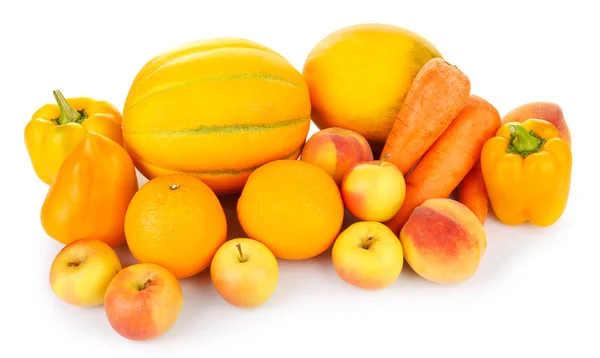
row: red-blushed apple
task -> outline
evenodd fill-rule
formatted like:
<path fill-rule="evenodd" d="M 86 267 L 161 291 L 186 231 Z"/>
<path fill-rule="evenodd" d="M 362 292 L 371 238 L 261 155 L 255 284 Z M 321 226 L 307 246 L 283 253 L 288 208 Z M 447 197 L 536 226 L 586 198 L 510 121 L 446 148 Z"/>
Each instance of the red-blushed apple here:
<path fill-rule="evenodd" d="M 347 129 L 336 127 L 333 127 L 321 130 L 310 137 L 304 146 L 301 155 L 300 160 L 313 164 L 325 170 L 340 187 L 344 173 L 354 164 L 367 161 L 371 161 L 374 159 L 372 150 L 366 138 L 357 132 Z"/>
<path fill-rule="evenodd" d="M 383 160 L 379 160 L 359 163 L 358 163 L 349 168 L 342 179 L 341 192 L 344 203 L 349 212 L 361 221 L 371 221 L 384 222 L 390 220 L 398 211 L 404 202 L 406 191 L 406 186 L 403 174 L 393 163 Z"/>
<path fill-rule="evenodd" d="M 156 264 L 148 263 L 140 263 L 123 268 L 113 279 L 106 290 L 104 307 L 105 313 L 112 328 L 120 335 L 130 340 L 139 341 L 145 341 L 154 339 L 164 334 L 178 320 L 183 304 L 183 293 L 177 278 L 167 269 Z"/>
<path fill-rule="evenodd" d="M 332 260 L 336 273 L 346 282 L 361 289 L 370 290 L 378 290 L 388 287 L 397 280 L 401 273 L 403 266 L 404 258 L 402 245 L 398 238 L 387 226 L 379 222 L 360 221 L 352 224 L 339 234 L 332 248 Z"/>
<path fill-rule="evenodd" d="M 273 253 L 262 243 L 249 238 L 236 238 L 226 242 L 218 249 L 211 262 L 210 271 L 211 280 L 218 294 L 229 304 L 242 308 L 255 308 L 265 303 L 273 294 L 278 284 L 278 262 Z"/>
<path fill-rule="evenodd" d="M 112 279 L 121 269 L 121 263 L 115 251 L 107 244 L 99 240 L 79 239 L 68 244 L 61 249 L 52 262 L 49 277 L 50 285 L 55 295 L 63 301 L 75 306 L 86 307 L 103 305 L 105 292 Z"/>

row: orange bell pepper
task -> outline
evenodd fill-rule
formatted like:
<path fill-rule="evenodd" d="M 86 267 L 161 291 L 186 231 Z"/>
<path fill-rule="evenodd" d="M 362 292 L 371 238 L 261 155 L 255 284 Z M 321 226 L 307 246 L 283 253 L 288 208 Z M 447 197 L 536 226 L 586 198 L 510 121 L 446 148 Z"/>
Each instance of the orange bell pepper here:
<path fill-rule="evenodd" d="M 123 147 L 108 138 L 90 131 L 65 159 L 50 187 L 41 209 L 41 222 L 44 229 L 49 236 L 64 244 L 83 238 L 100 240 L 114 248 L 125 242 L 124 221 L 127 208 L 138 188 L 138 182 L 133 162 Z"/>
<path fill-rule="evenodd" d="M 96 101 L 92 99 L 83 97 L 66 99 L 57 89 L 53 93 L 57 104 L 45 104 L 35 112 L 24 129 L 25 144 L 29 154 L 32 165 L 37 176 L 47 184 L 51 184 L 65 158 L 82 139 L 88 131 L 92 131 L 104 135 L 122 146 L 123 142 L 121 123 L 121 114 L 113 105 L 105 101 Z"/>

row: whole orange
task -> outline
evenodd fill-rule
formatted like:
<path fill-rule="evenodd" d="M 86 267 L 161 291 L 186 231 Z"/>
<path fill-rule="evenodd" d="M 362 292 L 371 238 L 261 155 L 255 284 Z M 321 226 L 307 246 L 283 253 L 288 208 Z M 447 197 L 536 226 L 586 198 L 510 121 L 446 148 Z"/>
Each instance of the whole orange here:
<path fill-rule="evenodd" d="M 297 260 L 311 258 L 324 252 L 332 245 L 341 228 L 344 214 L 344 207 L 339 190 L 335 182 L 327 172 L 312 164 L 297 160 L 276 160 L 259 167 L 250 175 L 237 204 L 237 213 L 240 224 L 248 236 L 265 244 L 279 259 Z"/>
<path fill-rule="evenodd" d="M 130 202 L 125 219 L 125 233 L 128 246 L 133 256 L 141 263 L 153 263 L 165 267 L 178 278 L 190 277 L 202 271 L 208 267 L 216 251 L 226 240 L 227 226 L 225 213 L 215 193 L 205 184 L 197 178 L 183 174 L 174 174 L 154 178 L 141 187 Z"/>

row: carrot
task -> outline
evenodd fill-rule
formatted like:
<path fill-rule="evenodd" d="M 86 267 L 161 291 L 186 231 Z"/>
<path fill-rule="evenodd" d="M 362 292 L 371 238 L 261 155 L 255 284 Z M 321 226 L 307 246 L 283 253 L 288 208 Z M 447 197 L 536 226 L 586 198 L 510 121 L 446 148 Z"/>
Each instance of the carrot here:
<path fill-rule="evenodd" d="M 489 197 L 482 173 L 479 159 L 458 186 L 458 201 L 466 206 L 475 214 L 482 224 L 484 224 L 488 213 L 489 205 Z"/>
<path fill-rule="evenodd" d="M 469 78 L 455 66 L 451 65 L 441 58 L 434 58 L 425 63 L 416 75 L 400 109 L 388 136 L 381 154 L 381 160 L 387 154 L 387 160 L 396 165 L 405 176 L 420 158 L 447 128 L 467 103 L 470 93 L 471 85 Z"/>
<path fill-rule="evenodd" d="M 406 192 L 403 204 L 398 212 L 392 219 L 385 223 L 391 230 L 398 234 L 414 209 L 430 198 L 447 198 L 460 183 L 479 159 L 481 150 L 485 142 L 495 134 L 500 125 L 501 121 L 499 113 L 494 106 L 478 96 L 470 95 L 467 104 L 440 137 L 426 152 L 406 179 Z"/>

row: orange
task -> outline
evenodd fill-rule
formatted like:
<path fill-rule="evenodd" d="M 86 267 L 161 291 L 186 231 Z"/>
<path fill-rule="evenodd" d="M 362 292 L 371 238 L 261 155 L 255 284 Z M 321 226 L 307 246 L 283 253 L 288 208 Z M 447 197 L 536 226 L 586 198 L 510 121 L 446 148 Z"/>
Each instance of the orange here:
<path fill-rule="evenodd" d="M 185 278 L 195 275 L 208 267 L 216 251 L 226 240 L 227 226 L 225 213 L 216 195 L 206 184 L 194 177 L 182 174 L 172 174 L 152 179 L 141 187 L 130 202 L 125 218 L 125 232 L 127 243 L 132 254 L 140 263 L 152 263 L 160 265 L 172 272 L 178 278 Z"/>
<path fill-rule="evenodd" d="M 339 190 L 335 182 L 327 172 L 312 164 L 297 160 L 277 160 L 261 166 L 250 175 L 237 204 L 237 213 L 240 224 L 248 236 L 265 244 L 279 259 L 297 260 L 311 258 L 324 252 L 332 245 L 341 228 L 344 214 L 344 207 Z"/>

